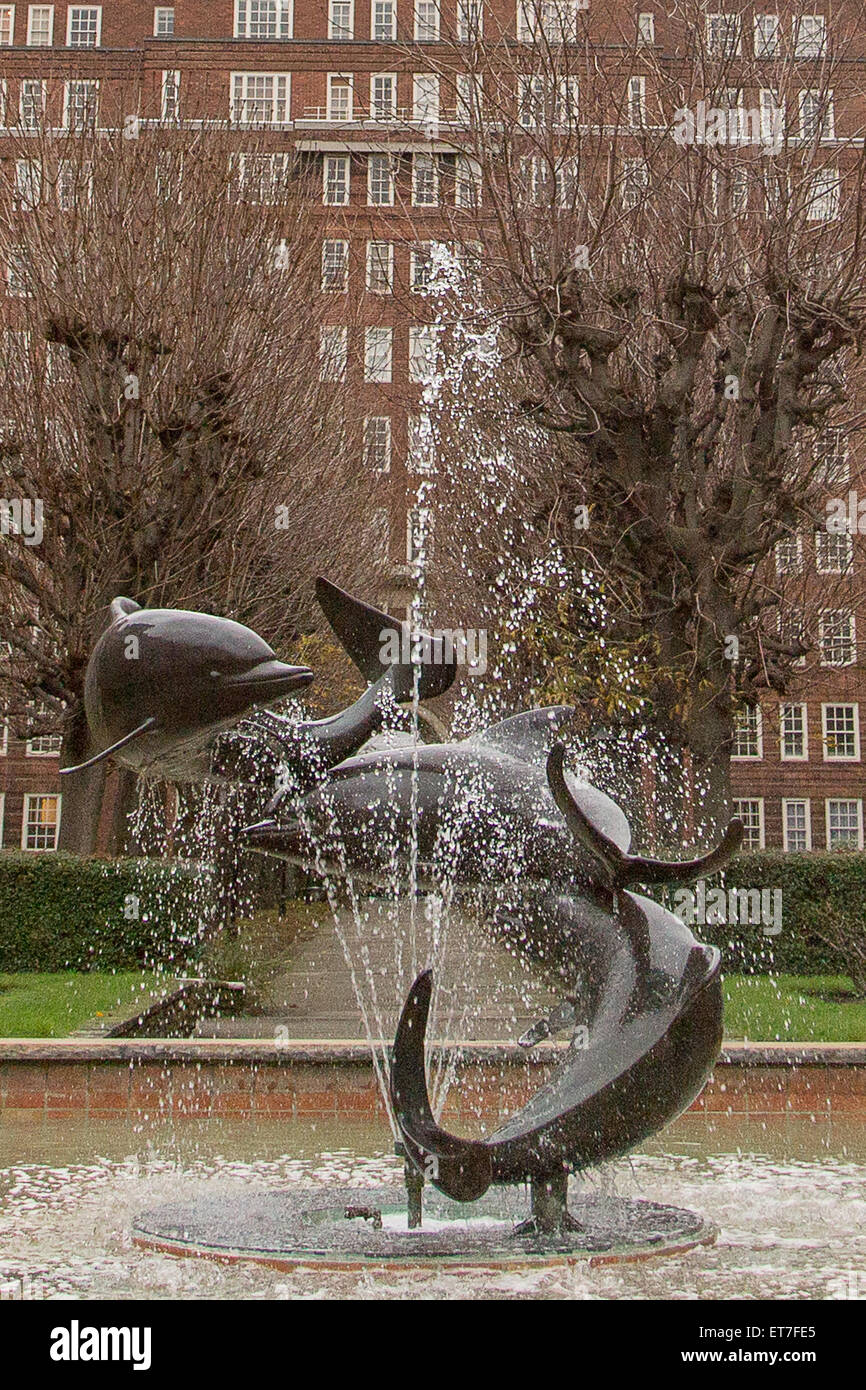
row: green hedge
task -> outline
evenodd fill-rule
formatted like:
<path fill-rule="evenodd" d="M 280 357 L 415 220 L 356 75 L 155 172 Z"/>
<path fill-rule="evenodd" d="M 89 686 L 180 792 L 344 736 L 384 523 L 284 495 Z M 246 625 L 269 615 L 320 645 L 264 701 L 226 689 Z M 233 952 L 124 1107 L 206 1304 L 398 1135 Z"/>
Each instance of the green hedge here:
<path fill-rule="evenodd" d="M 815 928 L 830 909 L 846 919 L 854 931 L 866 933 L 866 854 L 859 852 L 828 852 L 784 853 L 780 851 L 762 851 L 738 855 L 724 873 L 707 880 L 708 891 L 712 887 L 781 891 L 781 933 L 767 936 L 762 925 L 696 923 L 692 928 L 700 939 L 720 946 L 726 971 L 752 973 L 776 972 L 805 975 L 846 973 L 840 954 L 815 937 Z M 664 900 L 676 911 L 674 891 L 665 891 Z"/>
<path fill-rule="evenodd" d="M 164 963 L 179 967 L 193 958 L 212 917 L 214 893 L 208 872 L 192 865 L 137 859 L 105 861 L 60 853 L 34 855 L 18 851 L 0 852 L 0 972 L 127 969 Z"/>

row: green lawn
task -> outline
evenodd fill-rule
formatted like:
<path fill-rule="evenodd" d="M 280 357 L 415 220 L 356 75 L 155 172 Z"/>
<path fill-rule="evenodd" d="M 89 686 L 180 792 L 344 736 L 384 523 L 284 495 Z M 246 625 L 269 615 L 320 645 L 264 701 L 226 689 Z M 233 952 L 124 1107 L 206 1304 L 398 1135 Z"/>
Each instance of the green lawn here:
<path fill-rule="evenodd" d="M 122 1005 L 121 1011 L 130 1014 L 149 1005 L 155 992 L 163 993 L 167 982 L 151 973 L 132 972 L 106 973 L 34 973 L 0 974 L 0 1037 L 63 1037 L 102 1015 L 114 1014 Z"/>
<path fill-rule="evenodd" d="M 725 979 L 725 1035 L 730 1039 L 800 1041 L 866 1041 L 866 1000 L 855 1000 L 849 981 L 842 977 L 749 977 L 732 975 Z M 151 973 L 69 973 L 0 975 L 0 1037 L 63 1037 L 103 1015 L 128 1016 L 165 992 L 171 981 Z"/>
<path fill-rule="evenodd" d="M 856 1000 L 849 980 L 845 977 L 751 976 L 732 975 L 725 979 L 725 1034 L 727 1038 L 760 1041 L 866 1042 L 866 1000 Z"/>

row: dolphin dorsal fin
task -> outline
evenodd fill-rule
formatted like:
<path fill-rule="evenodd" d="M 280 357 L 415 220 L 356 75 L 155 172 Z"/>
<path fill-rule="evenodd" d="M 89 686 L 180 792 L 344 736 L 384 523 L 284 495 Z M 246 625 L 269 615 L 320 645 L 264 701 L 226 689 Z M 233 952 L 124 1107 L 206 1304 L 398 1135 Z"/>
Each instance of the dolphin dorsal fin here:
<path fill-rule="evenodd" d="M 129 615 L 140 610 L 140 605 L 133 600 L 125 597 L 117 597 L 111 602 L 110 609 L 111 621 L 114 622 L 125 616 Z"/>
<path fill-rule="evenodd" d="M 520 761 L 544 767 L 551 746 L 562 727 L 574 714 L 573 708 L 566 706 L 552 706 L 531 710 L 515 715 L 472 735 L 466 742 L 483 744 Z"/>

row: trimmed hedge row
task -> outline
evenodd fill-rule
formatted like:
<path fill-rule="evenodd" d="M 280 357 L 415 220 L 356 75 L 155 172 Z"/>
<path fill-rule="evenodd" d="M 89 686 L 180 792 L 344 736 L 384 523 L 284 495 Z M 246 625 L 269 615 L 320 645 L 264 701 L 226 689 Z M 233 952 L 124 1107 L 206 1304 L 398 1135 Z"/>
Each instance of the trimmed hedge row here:
<path fill-rule="evenodd" d="M 105 861 L 61 853 L 35 855 L 17 851 L 0 852 L 0 972 L 128 969 L 168 962 L 178 968 L 193 957 L 214 913 L 213 885 L 206 869 L 186 864 L 139 859 Z"/>
<path fill-rule="evenodd" d="M 193 960 L 204 934 L 216 919 L 219 888 L 207 870 L 196 865 L 141 859 L 105 861 L 60 853 L 41 855 L 8 850 L 0 853 L 0 972 L 127 969 L 167 962 L 176 969 Z M 846 973 L 844 951 L 819 940 L 816 931 L 830 912 L 857 936 L 866 935 L 866 853 L 850 852 L 789 854 L 768 851 L 739 855 L 722 875 L 706 881 L 707 897 L 713 888 L 781 892 L 781 932 L 772 935 L 772 923 L 694 922 L 696 936 L 721 947 L 727 972 L 814 974 Z M 660 895 L 673 910 L 682 912 L 675 889 Z"/>
<path fill-rule="evenodd" d="M 847 973 L 843 950 L 835 949 L 815 935 L 831 913 L 854 934 L 866 936 L 866 855 L 862 852 L 826 852 L 786 853 L 777 850 L 740 854 L 723 873 L 707 880 L 707 895 L 716 887 L 773 892 L 781 889 L 781 931 L 775 934 L 773 914 L 775 904 L 772 896 L 764 899 L 768 921 L 748 924 L 695 922 L 692 928 L 700 939 L 720 946 L 726 972 L 751 973 L 773 972 L 808 975 Z M 675 890 L 664 893 L 666 904 L 679 913 Z"/>

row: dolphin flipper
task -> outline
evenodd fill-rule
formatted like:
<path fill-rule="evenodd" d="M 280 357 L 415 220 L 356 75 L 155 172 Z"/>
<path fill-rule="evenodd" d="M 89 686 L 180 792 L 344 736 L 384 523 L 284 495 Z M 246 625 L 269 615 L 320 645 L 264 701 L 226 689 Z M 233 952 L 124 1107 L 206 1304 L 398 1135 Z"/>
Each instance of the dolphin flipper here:
<path fill-rule="evenodd" d="M 105 760 L 143 734 L 155 727 L 157 721 L 152 715 L 142 724 L 109 747 L 103 750 L 84 762 L 75 766 L 60 769 L 60 776 L 68 775 L 90 769 Z"/>
<path fill-rule="evenodd" d="M 565 780 L 564 765 L 565 747 L 558 742 L 552 749 L 547 761 L 547 777 L 551 792 L 575 839 L 589 851 L 606 872 L 609 886 L 615 890 L 633 883 L 659 884 L 684 883 L 714 872 L 724 866 L 741 845 L 744 832 L 743 822 L 737 818 L 731 819 L 718 846 L 707 854 L 692 860 L 671 862 L 627 854 L 603 832 L 573 796 Z"/>
<path fill-rule="evenodd" d="M 388 668 L 382 657 L 383 645 L 388 637 L 394 637 L 401 646 L 405 626 L 385 612 L 355 598 L 320 575 L 315 582 L 316 597 L 329 624 L 347 653 L 364 678 L 373 683 L 378 682 Z M 419 634 L 425 654 L 429 651 L 429 659 L 414 663 L 398 663 L 391 669 L 403 677 L 393 683 L 395 698 L 400 702 L 411 700 L 414 693 L 415 671 L 418 671 L 418 699 L 433 699 L 449 690 L 456 676 L 456 662 L 452 654 L 448 660 L 444 640 Z"/>

